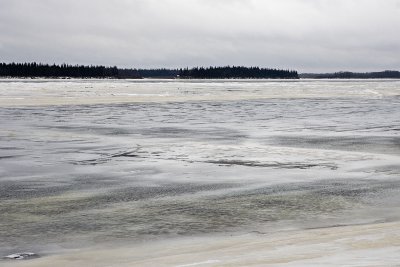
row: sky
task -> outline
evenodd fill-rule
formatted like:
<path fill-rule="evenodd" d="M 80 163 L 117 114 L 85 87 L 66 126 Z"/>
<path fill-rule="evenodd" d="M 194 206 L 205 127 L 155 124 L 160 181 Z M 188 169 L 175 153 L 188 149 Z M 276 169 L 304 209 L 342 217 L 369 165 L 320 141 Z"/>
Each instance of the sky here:
<path fill-rule="evenodd" d="M 304 72 L 400 70 L 400 0 L 111 0 L 0 0 L 0 62 L 30 62 L 84 64 L 91 64 L 134 68 L 214 66 L 238 65 L 293 69 Z"/>

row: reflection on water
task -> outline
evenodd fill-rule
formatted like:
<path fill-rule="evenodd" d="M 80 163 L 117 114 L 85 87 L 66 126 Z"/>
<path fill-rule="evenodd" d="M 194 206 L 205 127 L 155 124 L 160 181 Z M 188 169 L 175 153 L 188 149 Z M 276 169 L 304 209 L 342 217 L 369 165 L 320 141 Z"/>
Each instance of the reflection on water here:
<path fill-rule="evenodd" d="M 399 158 L 400 152 L 400 98 L 395 96 L 397 82 L 347 82 L 308 82 L 212 82 L 164 83 L 159 81 L 128 84 L 124 82 L 116 83 L 113 92 L 136 94 L 149 94 L 165 91 L 171 99 L 185 91 L 219 95 L 214 102 L 181 98 L 171 102 L 37 106 L 1 107 L 0 112 L 0 253 L 5 255 L 20 250 L 46 251 L 48 244 L 77 247 L 101 243 L 132 242 L 215 233 L 267 233 L 286 228 L 313 228 L 360 223 L 398 221 L 400 202 Z M 69 95 L 68 87 L 76 95 L 85 98 L 95 94 L 110 82 L 95 81 L 92 88 L 86 88 L 84 93 L 76 90 L 83 84 L 72 82 L 13 82 L 1 81 L 0 86 L 1 98 L 7 97 L 6 87 L 22 90 L 25 94 L 32 93 L 39 88 L 57 96 L 52 87 L 63 88 L 62 94 Z M 258 98 L 264 88 L 275 98 Z M 330 96 L 318 97 L 323 91 L 331 90 Z M 364 90 L 378 90 L 380 95 L 370 94 Z M 297 98 L 288 98 L 289 88 Z M 228 94 L 237 94 L 237 99 L 230 99 Z M 336 90 L 340 90 L 340 97 L 331 94 Z"/>

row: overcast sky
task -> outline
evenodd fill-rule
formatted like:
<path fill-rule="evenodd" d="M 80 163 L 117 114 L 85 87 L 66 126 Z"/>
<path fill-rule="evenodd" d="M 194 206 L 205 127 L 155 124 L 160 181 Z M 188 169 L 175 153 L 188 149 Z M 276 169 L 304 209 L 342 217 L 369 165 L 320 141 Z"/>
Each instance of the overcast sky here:
<path fill-rule="evenodd" d="M 236 65 L 272 67 L 296 69 L 301 72 L 316 72 L 346 70 L 361 71 L 400 69 L 400 0 L 0 0 L 0 61 L 60 63 L 116 65 L 120 67 L 173 67 L 223 65 Z"/>

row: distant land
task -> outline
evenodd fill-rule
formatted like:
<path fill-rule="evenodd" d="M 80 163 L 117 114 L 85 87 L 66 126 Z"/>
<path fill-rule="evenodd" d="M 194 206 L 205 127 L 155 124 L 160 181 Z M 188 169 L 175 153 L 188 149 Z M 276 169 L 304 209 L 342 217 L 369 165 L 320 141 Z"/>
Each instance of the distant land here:
<path fill-rule="evenodd" d="M 31 63 L 0 63 L 0 77 L 11 78 L 69 78 L 128 79 L 158 78 L 169 79 L 272 79 L 297 79 L 301 78 L 306 79 L 400 79 L 400 71 L 391 70 L 387 70 L 379 72 L 355 72 L 345 71 L 330 73 L 299 73 L 294 70 L 285 70 L 270 68 L 235 66 L 213 67 L 176 68 L 177 69 L 161 68 L 148 69 L 136 68 L 124 68 L 89 65 L 73 65 L 63 64 L 59 65 L 53 64 L 52 65 L 33 62 Z"/>
<path fill-rule="evenodd" d="M 214 67 L 197 67 L 193 68 L 169 69 L 164 68 L 156 69 L 123 69 L 115 67 L 74 65 L 60 64 L 62 65 L 53 65 L 37 63 L 0 63 L 0 77 L 33 78 L 106 78 L 129 79 L 154 78 L 206 79 L 248 78 L 253 79 L 299 79 L 297 71 L 291 70 L 282 70 L 269 68 L 251 67 L 236 66 Z"/>
<path fill-rule="evenodd" d="M 386 71 L 378 72 L 368 72 L 364 73 L 352 72 L 344 71 L 346 72 L 324 73 L 305 73 L 299 74 L 300 79 L 301 78 L 318 79 L 400 79 L 400 71 L 387 70 Z"/>

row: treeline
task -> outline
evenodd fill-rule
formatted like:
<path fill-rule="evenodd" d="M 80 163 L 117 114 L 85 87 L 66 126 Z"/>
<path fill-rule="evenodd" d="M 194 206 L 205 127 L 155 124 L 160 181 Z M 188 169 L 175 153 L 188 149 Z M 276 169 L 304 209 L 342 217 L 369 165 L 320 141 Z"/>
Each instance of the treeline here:
<path fill-rule="evenodd" d="M 190 69 L 180 69 L 179 73 L 179 77 L 184 79 L 188 78 L 203 79 L 219 79 L 236 78 L 240 78 L 265 79 L 263 78 L 272 79 L 298 79 L 299 77 L 297 71 L 289 70 L 283 70 L 264 68 L 254 67 L 232 66 L 233 67 L 228 66 L 226 67 L 210 67 L 208 68 L 198 67 Z"/>
<path fill-rule="evenodd" d="M 0 63 L 0 77 L 38 78 L 36 77 L 51 78 L 114 78 L 121 79 L 160 78 L 202 79 L 252 78 L 287 79 L 295 79 L 299 78 L 297 71 L 272 69 L 255 67 L 228 66 L 226 67 L 211 67 L 205 68 L 201 67 L 180 69 L 168 69 L 164 68 L 156 69 L 121 69 L 116 67 L 73 65 L 64 64 L 58 65 L 53 65 L 37 63 Z"/>
<path fill-rule="evenodd" d="M 141 77 L 146 78 L 177 78 L 179 74 L 180 70 L 178 69 L 171 69 L 162 68 L 158 69 L 138 69 L 138 72 Z"/>
<path fill-rule="evenodd" d="M 31 77 L 58 78 L 62 77 L 81 78 L 141 78 L 137 70 L 129 69 L 119 69 L 116 67 L 92 66 L 74 65 L 60 64 L 62 65 L 52 65 L 36 63 L 0 63 L 0 77 L 17 77 L 26 78 Z"/>
<path fill-rule="evenodd" d="M 300 74 L 301 79 L 302 78 L 321 79 L 385 79 L 400 78 L 400 72 L 398 71 L 386 70 L 387 71 L 377 72 L 368 72 L 364 73 L 348 72 L 323 73 L 322 74 L 310 73 Z"/>

